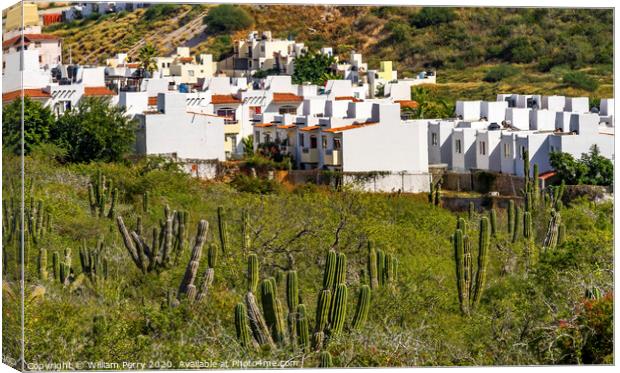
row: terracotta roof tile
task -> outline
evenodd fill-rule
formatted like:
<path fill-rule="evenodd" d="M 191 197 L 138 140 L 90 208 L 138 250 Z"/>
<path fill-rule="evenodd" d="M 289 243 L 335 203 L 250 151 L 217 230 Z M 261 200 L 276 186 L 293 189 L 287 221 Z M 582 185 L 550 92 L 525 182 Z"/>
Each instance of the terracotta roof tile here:
<path fill-rule="evenodd" d="M 296 125 L 292 124 L 288 125 L 278 125 L 277 128 L 280 129 L 287 129 L 296 128 Z"/>
<path fill-rule="evenodd" d="M 51 97 L 50 93 L 45 92 L 41 89 L 23 89 L 24 96 L 32 98 L 47 98 Z M 3 93 L 2 98 L 3 102 L 8 102 L 18 98 L 22 97 L 22 90 L 10 91 L 12 92 Z"/>
<path fill-rule="evenodd" d="M 150 96 L 152 97 L 148 97 L 148 105 L 151 106 L 156 106 L 158 104 L 158 100 L 157 96 Z"/>
<path fill-rule="evenodd" d="M 299 102 L 303 101 L 303 97 L 290 93 L 273 93 L 273 101 L 276 103 L 288 103 Z"/>
<path fill-rule="evenodd" d="M 181 62 L 193 62 L 194 59 L 191 57 L 181 57 L 177 59 Z"/>
<path fill-rule="evenodd" d="M 255 124 L 254 127 L 261 128 L 273 127 L 272 126 L 274 125 L 271 123 L 257 123 L 259 124 Z"/>
<path fill-rule="evenodd" d="M 237 104 L 241 103 L 241 100 L 231 94 L 232 95 L 212 95 L 211 99 L 211 103 L 214 104 Z"/>
<path fill-rule="evenodd" d="M 111 90 L 106 87 L 85 87 L 84 90 L 84 96 L 111 96 L 116 94 Z"/>
<path fill-rule="evenodd" d="M 355 129 L 372 125 L 378 124 L 378 122 L 366 122 L 362 123 L 356 124 L 351 125 L 333 128 L 327 129 L 322 132 L 337 133 L 344 131 Z"/>
<path fill-rule="evenodd" d="M 48 40 L 52 41 L 61 39 L 54 35 L 44 34 L 24 34 L 24 41 L 27 45 L 31 41 L 37 41 Z M 7 48 L 21 41 L 21 35 L 18 35 L 3 42 L 3 49 Z"/>
<path fill-rule="evenodd" d="M 299 130 L 303 131 L 311 131 L 316 130 L 320 128 L 320 126 L 316 125 L 314 126 L 310 126 L 304 127 Z"/>
<path fill-rule="evenodd" d="M 556 175 L 556 172 L 554 171 L 546 171 L 548 172 L 541 173 L 538 177 L 539 179 L 546 180 Z"/>
<path fill-rule="evenodd" d="M 363 100 L 357 98 L 352 96 L 339 96 L 334 99 L 337 101 L 346 101 L 359 102 L 363 102 Z"/>
<path fill-rule="evenodd" d="M 414 109 L 418 107 L 418 103 L 416 101 L 410 100 L 396 100 L 395 103 L 399 103 L 401 108 L 409 108 Z"/>

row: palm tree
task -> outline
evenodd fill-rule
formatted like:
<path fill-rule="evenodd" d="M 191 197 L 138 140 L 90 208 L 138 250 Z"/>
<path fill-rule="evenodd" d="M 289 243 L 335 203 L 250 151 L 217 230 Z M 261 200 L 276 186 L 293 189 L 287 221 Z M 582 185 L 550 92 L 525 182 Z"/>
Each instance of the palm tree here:
<path fill-rule="evenodd" d="M 435 118 L 444 118 L 449 117 L 453 114 L 453 109 L 446 100 L 438 98 L 432 100 L 429 89 L 421 86 L 414 86 L 412 89 L 412 99 L 418 103 L 417 107 L 413 113 L 414 118 L 418 119 Z"/>
<path fill-rule="evenodd" d="M 148 71 L 149 75 L 158 68 L 156 67 L 155 57 L 157 50 L 152 44 L 148 44 L 148 43 L 139 49 L 138 54 L 138 60 L 140 64 L 141 72 L 141 77 L 143 78 L 147 75 L 144 73 Z"/>

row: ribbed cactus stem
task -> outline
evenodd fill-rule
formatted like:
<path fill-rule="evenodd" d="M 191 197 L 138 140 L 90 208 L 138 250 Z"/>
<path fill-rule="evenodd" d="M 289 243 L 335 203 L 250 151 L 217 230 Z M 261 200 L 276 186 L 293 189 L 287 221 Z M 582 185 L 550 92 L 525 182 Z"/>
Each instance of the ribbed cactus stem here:
<path fill-rule="evenodd" d="M 226 223 L 224 219 L 223 207 L 219 206 L 217 209 L 218 231 L 220 243 L 221 248 L 223 253 L 226 254 L 227 250 L 227 228 Z"/>
<path fill-rule="evenodd" d="M 47 258 L 47 250 L 43 248 L 39 250 L 38 264 L 39 270 L 39 276 L 41 280 L 47 280 L 48 276 L 47 265 L 48 265 Z"/>
<path fill-rule="evenodd" d="M 366 321 L 370 307 L 371 288 L 367 285 L 363 285 L 360 289 L 356 309 L 353 320 L 351 325 L 353 329 L 357 329 L 362 328 Z"/>
<path fill-rule="evenodd" d="M 111 198 L 111 202 L 109 210 L 107 217 L 110 219 L 113 219 L 115 215 L 115 209 L 117 204 L 118 196 L 118 189 L 116 188 L 114 188 L 112 192 Z"/>
<path fill-rule="evenodd" d="M 327 351 L 321 351 L 319 357 L 320 361 L 319 364 L 319 368 L 329 368 L 333 367 L 332 357 L 330 353 Z"/>
<path fill-rule="evenodd" d="M 467 293 L 468 289 L 465 284 L 466 279 L 465 270 L 465 254 L 463 236 L 463 232 L 459 229 L 457 229 L 454 234 L 452 239 L 454 248 L 455 261 L 457 290 L 459 302 L 462 312 L 466 314 L 468 311 L 468 300 Z"/>
<path fill-rule="evenodd" d="M 378 276 L 377 257 L 376 250 L 371 246 L 368 253 L 368 273 L 370 280 L 370 285 L 372 289 L 377 289 L 379 286 Z"/>
<path fill-rule="evenodd" d="M 242 212 L 242 227 L 241 225 L 242 233 L 242 248 L 244 252 L 250 249 L 251 245 L 250 227 L 249 220 L 249 215 L 248 211 L 244 209 Z"/>
<path fill-rule="evenodd" d="M 242 303 L 238 303 L 235 308 L 235 322 L 236 332 L 237 338 L 242 347 L 249 348 L 253 347 L 253 343 L 250 334 L 250 329 L 248 324 L 246 306 Z"/>
<path fill-rule="evenodd" d="M 266 279 L 261 282 L 260 288 L 261 292 L 261 299 L 263 312 L 267 326 L 268 326 L 274 341 L 279 344 L 283 342 L 284 335 L 280 329 L 280 323 L 278 319 L 278 310 L 276 294 L 274 286 L 274 282 L 269 279 Z"/>
<path fill-rule="evenodd" d="M 216 245 L 210 244 L 208 248 L 208 267 L 211 268 L 215 268 L 217 264 L 218 252 Z"/>
<path fill-rule="evenodd" d="M 513 234 L 514 212 L 515 207 L 514 202 L 513 200 L 509 200 L 509 202 L 507 212 L 507 226 L 508 234 L 511 235 Z"/>
<path fill-rule="evenodd" d="M 561 217 L 559 212 L 552 210 L 551 215 L 543 243 L 543 250 L 545 251 L 549 249 L 553 249 L 557 246 L 559 233 L 559 228 L 561 224 Z"/>
<path fill-rule="evenodd" d="M 561 245 L 565 242 L 566 238 L 566 227 L 564 224 L 560 224 L 559 227 L 558 232 L 558 236 L 557 245 Z"/>
<path fill-rule="evenodd" d="M 536 162 L 533 166 L 533 173 L 532 188 L 533 202 L 534 206 L 538 206 L 539 198 L 540 194 L 539 181 L 539 166 Z"/>
<path fill-rule="evenodd" d="M 524 214 L 523 222 L 524 226 L 523 232 L 524 238 L 528 239 L 532 238 L 532 219 L 531 212 L 527 211 Z"/>
<path fill-rule="evenodd" d="M 248 318 L 253 335 L 257 343 L 261 346 L 268 345 L 266 346 L 276 347 L 271 336 L 266 322 L 261 313 L 253 293 L 251 292 L 247 292 L 245 298 L 245 303 L 246 305 Z"/>
<path fill-rule="evenodd" d="M 474 216 L 475 212 L 475 206 L 473 201 L 470 201 L 469 203 L 468 212 L 468 216 L 470 220 L 472 220 Z"/>
<path fill-rule="evenodd" d="M 248 285 L 247 287 L 249 292 L 256 293 L 258 287 L 259 279 L 259 269 L 258 258 L 256 254 L 250 254 L 248 257 L 248 264 L 247 275 Z"/>
<path fill-rule="evenodd" d="M 337 256 L 335 251 L 329 250 L 327 254 L 326 259 L 324 274 L 323 281 L 323 289 L 332 289 L 335 283 L 336 275 L 336 264 Z"/>
<path fill-rule="evenodd" d="M 489 217 L 491 229 L 491 233 L 493 237 L 495 237 L 497 232 L 497 214 L 495 209 L 493 207 L 489 212 Z"/>
<path fill-rule="evenodd" d="M 339 284 L 336 289 L 332 302 L 334 305 L 329 318 L 330 320 L 330 336 L 336 336 L 340 334 L 343 330 L 346 317 L 346 311 L 348 292 L 347 286 L 344 284 Z"/>
<path fill-rule="evenodd" d="M 335 285 L 339 285 L 345 283 L 346 283 L 347 261 L 346 254 L 342 253 L 339 253 L 336 262 L 336 270 L 335 279 L 336 277 Z"/>
<path fill-rule="evenodd" d="M 143 212 L 146 213 L 148 212 L 149 206 L 149 191 L 145 191 L 143 194 L 143 201 L 142 199 L 143 205 Z"/>
<path fill-rule="evenodd" d="M 517 241 L 521 234 L 522 222 L 522 215 L 521 208 L 517 206 L 515 209 L 513 224 L 513 234 L 512 241 L 513 243 L 517 242 Z"/>
<path fill-rule="evenodd" d="M 53 272 L 54 280 L 60 280 L 60 265 L 59 256 L 57 252 L 54 252 L 52 255 Z"/>
<path fill-rule="evenodd" d="M 384 286 L 385 284 L 385 255 L 383 251 L 384 250 L 378 249 L 376 250 L 377 264 L 377 276 L 379 284 L 379 286 Z"/>
<path fill-rule="evenodd" d="M 296 328 L 298 332 L 298 342 L 299 346 L 302 351 L 306 352 L 310 349 L 310 345 L 309 328 L 307 315 L 306 308 L 304 304 L 298 304 L 296 308 Z"/>
<path fill-rule="evenodd" d="M 179 288 L 178 294 L 180 295 L 187 292 L 190 285 L 194 285 L 194 283 L 198 269 L 204 243 L 206 240 L 208 229 L 208 222 L 205 220 L 201 220 L 198 225 L 194 246 L 191 255 L 190 260 L 186 268 L 185 274 Z"/>
<path fill-rule="evenodd" d="M 316 325 L 315 332 L 319 332 L 324 331 L 327 327 L 329 319 L 329 309 L 331 302 L 331 291 L 328 289 L 323 289 L 319 294 L 317 302 L 316 315 Z"/>
<path fill-rule="evenodd" d="M 472 304 L 472 308 L 474 308 L 478 305 L 486 283 L 486 275 L 488 260 L 488 251 L 490 239 L 489 226 L 489 222 L 487 218 L 483 217 L 480 223 L 479 241 L 478 250 L 478 259 L 475 283 L 473 290 Z"/>
<path fill-rule="evenodd" d="M 287 295 L 287 304 L 289 312 L 295 312 L 299 303 L 298 283 L 298 279 L 297 272 L 292 270 L 287 273 L 287 281 L 286 285 Z"/>

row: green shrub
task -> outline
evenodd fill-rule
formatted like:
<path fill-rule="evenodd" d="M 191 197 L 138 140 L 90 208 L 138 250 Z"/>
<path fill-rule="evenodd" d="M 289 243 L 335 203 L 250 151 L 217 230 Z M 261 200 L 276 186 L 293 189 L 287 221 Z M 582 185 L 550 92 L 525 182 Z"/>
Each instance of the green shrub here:
<path fill-rule="evenodd" d="M 529 63 L 535 60 L 538 55 L 538 53 L 532 44 L 531 40 L 526 37 L 518 37 L 513 39 L 512 39 L 504 49 L 502 56 L 507 62 L 520 63 Z"/>
<path fill-rule="evenodd" d="M 505 65 L 500 65 L 492 68 L 487 72 L 483 79 L 484 81 L 489 82 L 497 82 L 501 81 L 506 78 L 514 76 L 518 74 L 519 70 L 513 66 L 504 64 Z"/>
<path fill-rule="evenodd" d="M 453 21 L 456 17 L 454 12 L 452 8 L 442 7 L 424 7 L 421 11 L 411 17 L 411 24 L 419 28 L 446 23 Z"/>
<path fill-rule="evenodd" d="M 28 154 L 32 148 L 49 140 L 50 129 L 54 121 L 52 114 L 49 108 L 43 107 L 41 103 L 25 97 L 23 101 L 24 105 L 24 148 L 25 154 Z M 21 113 L 22 107 L 22 102 L 19 98 L 9 104 L 3 107 L 2 146 L 16 154 L 21 154 L 21 127 L 22 117 Z"/>
<path fill-rule="evenodd" d="M 577 71 L 572 71 L 564 74 L 563 78 L 563 82 L 567 85 L 571 87 L 579 89 L 583 89 L 591 92 L 596 90 L 600 84 L 594 79 L 587 74 L 583 72 Z"/>
<path fill-rule="evenodd" d="M 277 181 L 263 178 L 249 176 L 242 174 L 237 174 L 230 183 L 237 191 L 242 192 L 260 194 L 268 194 L 275 193 L 281 191 L 281 186 Z"/>
<path fill-rule="evenodd" d="M 164 19 L 177 13 L 180 9 L 179 5 L 169 4 L 158 4 L 156 5 L 151 5 L 143 14 L 142 18 L 147 21 L 155 21 Z"/>
<path fill-rule="evenodd" d="M 203 21 L 208 27 L 208 31 L 216 33 L 221 32 L 231 32 L 241 30 L 249 27 L 254 24 L 254 19 L 250 14 L 240 7 L 229 4 L 223 4 L 212 8 L 204 18 Z"/>

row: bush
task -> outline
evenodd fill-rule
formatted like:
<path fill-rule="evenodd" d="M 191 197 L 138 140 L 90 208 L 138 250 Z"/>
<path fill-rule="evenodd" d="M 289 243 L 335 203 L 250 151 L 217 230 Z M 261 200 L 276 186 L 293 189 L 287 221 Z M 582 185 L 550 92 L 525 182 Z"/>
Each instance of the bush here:
<path fill-rule="evenodd" d="M 536 58 L 538 54 L 531 42 L 527 37 L 518 37 L 511 40 L 503 51 L 502 56 L 506 61 L 516 63 L 530 63 Z"/>
<path fill-rule="evenodd" d="M 32 148 L 49 140 L 50 129 L 54 121 L 52 114 L 49 108 L 43 107 L 41 103 L 25 97 L 23 101 L 24 105 L 24 151 L 27 156 Z M 4 106 L 3 110 L 2 143 L 3 147 L 11 151 L 16 154 L 21 154 L 21 121 L 22 117 L 21 113 L 22 105 L 22 100 L 16 99 L 8 105 Z"/>
<path fill-rule="evenodd" d="M 498 82 L 506 78 L 514 76 L 518 74 L 519 70 L 513 66 L 504 64 L 490 69 L 486 74 L 483 79 L 484 81 L 489 82 Z"/>
<path fill-rule="evenodd" d="M 612 185 L 613 181 L 613 163 L 608 159 L 600 155 L 598 147 L 594 144 L 588 154 L 582 154 L 581 159 L 576 160 L 573 156 L 567 153 L 557 152 L 550 153 L 550 164 L 556 171 L 560 179 L 567 184 L 572 185 L 584 184 L 589 185 L 600 185 L 605 186 Z"/>
<path fill-rule="evenodd" d="M 567 72 L 563 77 L 563 82 L 567 85 L 571 87 L 579 89 L 583 89 L 591 92 L 596 90 L 600 84 L 596 80 L 585 73 L 579 71 Z"/>
<path fill-rule="evenodd" d="M 179 6 L 172 4 L 158 4 L 156 5 L 151 5 L 145 12 L 142 17 L 144 20 L 151 21 L 155 21 L 159 20 L 164 19 L 175 14 L 179 11 Z"/>
<path fill-rule="evenodd" d="M 256 177 L 249 176 L 242 174 L 237 174 L 230 183 L 237 191 L 242 192 L 260 194 L 269 194 L 278 192 L 281 190 L 281 186 L 277 181 L 273 180 Z"/>
<path fill-rule="evenodd" d="M 216 33 L 221 32 L 231 32 L 241 30 L 249 27 L 254 24 L 254 19 L 250 14 L 240 7 L 229 4 L 223 4 L 212 8 L 204 18 L 203 21 L 208 27 L 208 31 Z"/>
<path fill-rule="evenodd" d="M 419 28 L 446 23 L 453 21 L 456 17 L 453 9 L 445 7 L 424 7 L 421 11 L 411 17 L 411 24 Z"/>

